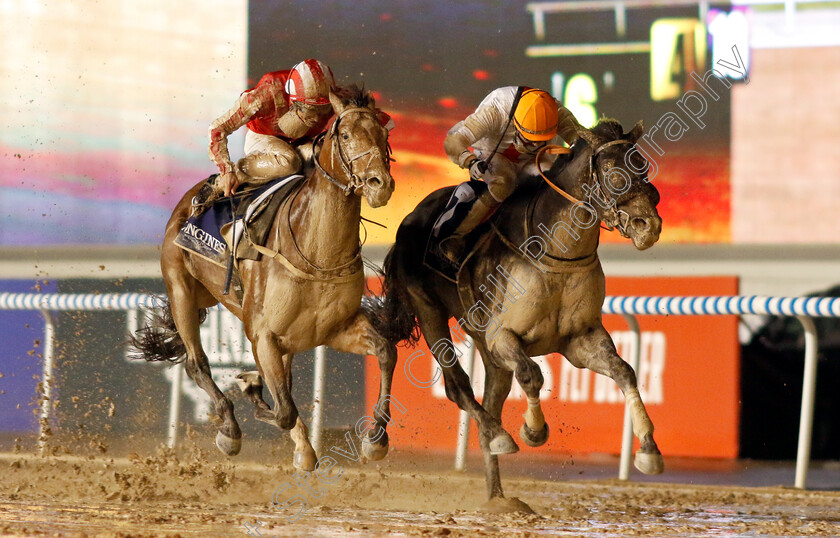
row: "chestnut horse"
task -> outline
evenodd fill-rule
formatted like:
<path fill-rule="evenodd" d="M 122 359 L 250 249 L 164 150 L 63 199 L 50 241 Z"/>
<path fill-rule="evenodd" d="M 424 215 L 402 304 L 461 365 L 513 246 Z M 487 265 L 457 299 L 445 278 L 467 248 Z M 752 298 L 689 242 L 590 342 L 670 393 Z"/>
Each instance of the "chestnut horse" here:
<path fill-rule="evenodd" d="M 452 194 L 453 186 L 430 193 L 403 221 L 385 261 L 385 297 L 374 320 L 378 331 L 392 342 L 420 339 L 413 330 L 418 327 L 443 372 L 446 395 L 478 423 L 480 444 L 484 455 L 490 509 L 522 509 L 521 501 L 504 498 L 499 474 L 498 455 L 516 452 L 519 448 L 501 424 L 502 409 L 514 375 L 526 394 L 528 406 L 519 436 L 530 446 L 539 446 L 548 440 L 548 427 L 539 404 L 543 377 L 539 365 L 529 357 L 558 352 L 578 368 L 586 368 L 612 378 L 622 390 L 632 412 L 634 432 L 642 444 L 636 455 L 636 466 L 645 473 L 661 473 L 663 461 L 653 437 L 653 426 L 639 395 L 635 372 L 618 354 L 600 316 L 605 293 L 605 279 L 597 254 L 601 222 L 617 228 L 641 250 L 657 242 L 662 226 L 656 208 L 660 194 L 647 178 L 648 164 L 634 147 L 643 130 L 641 122 L 627 134 L 616 121 L 605 120 L 591 130 L 582 131 L 568 158 L 558 158 L 545 177 L 525 179 L 492 219 L 491 225 L 458 272 L 457 284 L 424 265 L 424 248 L 433 225 Z M 484 363 L 486 375 L 482 404 L 476 402 L 469 378 L 456 359 L 458 353 L 450 339 L 449 318 L 459 319 L 459 329 L 472 337 Z"/>
<path fill-rule="evenodd" d="M 360 308 L 365 279 L 360 251 L 359 232 L 362 192 L 371 207 L 384 206 L 393 192 L 387 130 L 380 124 L 372 95 L 353 85 L 338 94 L 329 95 L 336 117 L 316 155 L 314 170 L 283 202 L 275 216 L 259 261 L 243 259 L 238 264 L 244 297 L 239 305 L 234 294 L 224 295 L 225 269 L 176 246 L 174 240 L 190 214 L 191 202 L 202 184 L 195 185 L 178 203 L 166 227 L 161 256 L 161 267 L 168 294 L 168 307 L 152 326 L 139 330 L 133 344 L 147 360 L 181 361 L 186 355 L 186 372 L 212 399 L 221 422 L 215 444 L 224 454 L 236 455 L 241 447 L 241 434 L 230 399 L 214 384 L 207 357 L 200 343 L 199 327 L 205 309 L 220 302 L 243 322 L 259 371 L 240 375 L 240 386 L 256 408 L 256 418 L 292 432 L 295 468 L 313 471 L 317 457 L 308 439 L 308 431 L 291 397 L 293 354 L 322 345 L 361 355 L 376 355 L 380 358 L 382 396 L 389 395 L 397 350 L 383 339 L 376 337 Z M 387 452 L 388 398 L 379 399 L 383 404 L 362 448 L 368 459 L 381 459 Z M 275 403 L 273 411 L 262 399 L 263 379 Z"/>

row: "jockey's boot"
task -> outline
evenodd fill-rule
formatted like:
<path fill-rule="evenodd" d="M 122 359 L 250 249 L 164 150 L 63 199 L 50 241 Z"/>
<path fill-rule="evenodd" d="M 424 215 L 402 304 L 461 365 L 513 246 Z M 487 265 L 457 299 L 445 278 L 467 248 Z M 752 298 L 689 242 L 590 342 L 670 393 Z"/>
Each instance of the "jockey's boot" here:
<path fill-rule="evenodd" d="M 212 206 L 214 202 L 220 198 L 220 193 L 215 187 L 214 182 L 209 181 L 205 181 L 202 185 L 198 193 L 193 198 L 191 204 L 191 216 L 196 216 L 201 214 L 208 208 Z"/>
<path fill-rule="evenodd" d="M 449 209 L 451 208 L 451 214 L 445 224 L 445 228 L 455 229 L 447 235 L 439 234 L 445 236 L 440 240 L 438 248 L 440 252 L 454 267 L 458 266 L 465 247 L 465 237 L 480 224 L 489 218 L 501 204 L 494 199 L 489 191 L 485 189 L 479 195 L 464 199 L 453 196 L 455 203 L 450 200 L 450 205 L 441 217 L 450 213 Z M 439 228 L 438 222 L 434 228 Z M 439 232 L 444 230 L 434 230 Z"/>

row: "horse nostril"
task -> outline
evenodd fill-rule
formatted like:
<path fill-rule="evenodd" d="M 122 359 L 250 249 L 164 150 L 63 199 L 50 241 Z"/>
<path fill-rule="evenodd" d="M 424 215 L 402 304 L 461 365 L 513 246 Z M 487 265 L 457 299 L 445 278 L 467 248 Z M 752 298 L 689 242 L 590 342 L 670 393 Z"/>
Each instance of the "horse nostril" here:
<path fill-rule="evenodd" d="M 638 232 L 647 232 L 650 228 L 650 224 L 648 220 L 640 217 L 632 218 L 631 224 L 634 229 Z"/>
<path fill-rule="evenodd" d="M 365 180 L 368 185 L 368 186 L 373 188 L 377 188 L 381 187 L 382 183 L 381 179 L 377 177 L 372 177 Z"/>

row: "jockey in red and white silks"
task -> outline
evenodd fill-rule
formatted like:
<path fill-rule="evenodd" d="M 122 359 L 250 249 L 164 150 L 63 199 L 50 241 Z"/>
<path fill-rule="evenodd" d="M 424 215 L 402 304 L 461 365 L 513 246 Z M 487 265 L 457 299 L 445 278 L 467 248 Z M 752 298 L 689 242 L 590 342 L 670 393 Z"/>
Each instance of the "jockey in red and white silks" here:
<path fill-rule="evenodd" d="M 257 184 L 298 172 L 302 164 L 302 157 L 297 146 L 324 131 L 334 113 L 328 96 L 335 83 L 330 68 L 318 60 L 307 59 L 288 70 L 270 72 L 263 76 L 255 87 L 242 93 L 233 107 L 211 124 L 209 131 L 210 138 L 209 155 L 220 171 L 216 184 L 217 190 L 229 195 L 243 182 Z M 227 137 L 247 123 L 248 130 L 245 139 L 245 156 L 235 164 L 231 161 L 227 146 Z"/>

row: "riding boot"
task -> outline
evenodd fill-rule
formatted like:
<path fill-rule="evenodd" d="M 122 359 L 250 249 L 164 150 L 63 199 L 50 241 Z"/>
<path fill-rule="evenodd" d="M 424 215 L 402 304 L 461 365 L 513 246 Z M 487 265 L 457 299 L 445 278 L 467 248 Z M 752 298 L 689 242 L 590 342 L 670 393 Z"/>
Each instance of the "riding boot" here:
<path fill-rule="evenodd" d="M 451 216 L 446 222 L 446 226 L 440 226 L 436 224 L 436 232 L 443 232 L 443 228 L 454 229 L 447 235 L 443 233 L 438 233 L 438 237 L 441 237 L 438 248 L 441 254 L 454 265 L 458 265 L 464 249 L 466 236 L 494 213 L 500 204 L 485 188 L 482 192 L 471 198 L 459 199 L 453 204 Z"/>
<path fill-rule="evenodd" d="M 220 191 L 215 188 L 214 181 L 210 181 L 208 180 L 203 183 L 198 193 L 193 198 L 191 204 L 191 216 L 195 216 L 199 215 L 214 204 L 220 197 Z M 215 176 L 211 176 L 215 180 Z"/>

